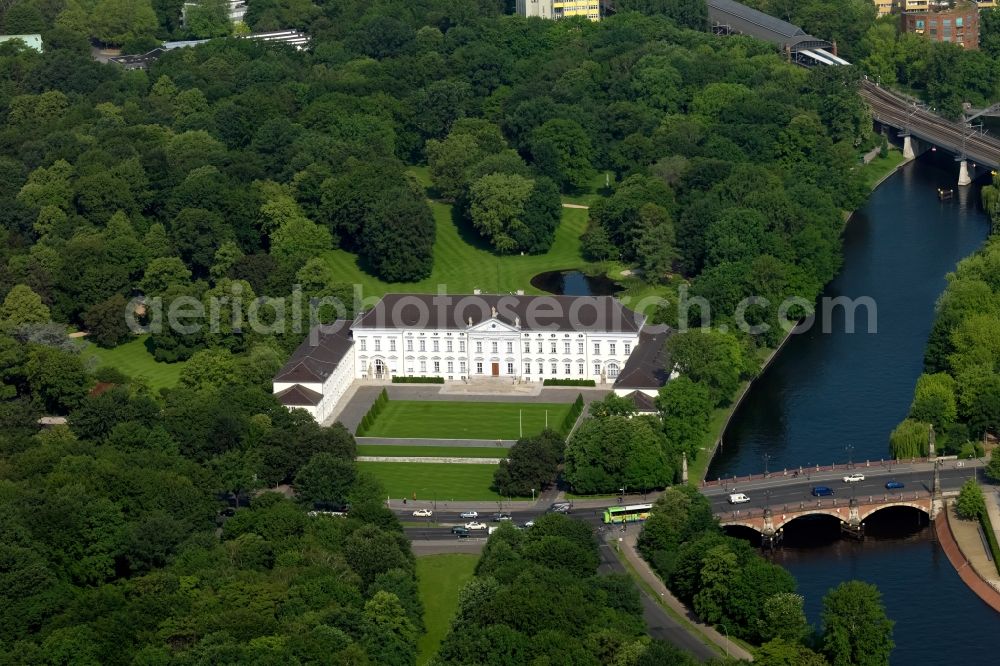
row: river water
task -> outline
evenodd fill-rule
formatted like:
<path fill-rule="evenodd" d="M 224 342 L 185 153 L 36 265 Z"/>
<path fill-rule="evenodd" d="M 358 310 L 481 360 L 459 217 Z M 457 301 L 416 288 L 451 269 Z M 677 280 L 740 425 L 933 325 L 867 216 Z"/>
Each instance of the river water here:
<path fill-rule="evenodd" d="M 828 333 L 823 333 L 822 314 L 809 332 L 792 337 L 767 371 L 755 382 L 723 436 L 723 446 L 710 467 L 708 478 L 780 469 L 802 465 L 888 457 L 888 434 L 907 413 L 933 318 L 934 302 L 945 287 L 945 275 L 982 243 L 988 232 L 988 222 L 979 204 L 979 187 L 956 188 L 957 168 L 950 156 L 928 154 L 894 174 L 874 192 L 865 206 L 855 213 L 844 232 L 844 262 L 841 273 L 828 287 L 823 296 L 871 297 L 877 306 L 877 333 L 868 333 L 864 308 L 857 310 L 854 334 L 844 332 L 844 309 L 833 310 Z M 913 527 L 905 537 L 867 540 L 860 544 L 837 540 L 807 539 L 799 546 L 788 545 L 774 557 L 797 577 L 810 619 L 817 624 L 823 594 L 838 582 L 857 578 L 879 585 L 889 615 L 896 623 L 892 664 L 995 664 L 1000 660 L 990 649 L 1000 635 L 1000 617 L 966 588 L 933 540 L 930 530 Z M 955 188 L 955 199 L 939 201 L 937 187 Z"/>

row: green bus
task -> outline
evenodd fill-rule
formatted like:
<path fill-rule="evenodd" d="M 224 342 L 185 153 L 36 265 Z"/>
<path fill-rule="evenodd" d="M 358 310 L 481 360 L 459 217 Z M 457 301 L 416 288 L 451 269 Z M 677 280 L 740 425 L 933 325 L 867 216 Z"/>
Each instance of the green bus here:
<path fill-rule="evenodd" d="M 603 514 L 603 520 L 604 524 L 635 522 L 646 520 L 650 514 L 652 504 L 642 504 L 638 505 L 618 506 L 608 507 Z"/>

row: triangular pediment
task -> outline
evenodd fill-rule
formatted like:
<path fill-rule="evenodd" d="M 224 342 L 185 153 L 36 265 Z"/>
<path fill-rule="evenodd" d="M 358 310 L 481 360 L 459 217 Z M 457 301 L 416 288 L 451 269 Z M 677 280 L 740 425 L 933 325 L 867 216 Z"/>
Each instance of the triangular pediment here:
<path fill-rule="evenodd" d="M 468 331 L 478 333 L 501 332 L 510 332 L 514 333 L 519 332 L 520 329 L 511 324 L 505 322 L 497 318 L 492 318 L 471 326 Z"/>

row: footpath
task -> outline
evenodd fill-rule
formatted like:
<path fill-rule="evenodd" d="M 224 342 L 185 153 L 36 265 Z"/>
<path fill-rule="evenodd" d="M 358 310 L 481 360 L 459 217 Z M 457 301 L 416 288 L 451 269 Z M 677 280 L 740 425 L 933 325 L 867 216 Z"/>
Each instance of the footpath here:
<path fill-rule="evenodd" d="M 685 619 L 694 627 L 695 631 L 716 645 L 725 655 L 747 661 L 753 661 L 753 655 L 740 645 L 719 633 L 714 627 L 701 623 L 693 613 L 669 591 L 660 579 L 651 569 L 638 553 L 636 549 L 637 533 L 632 532 L 625 535 L 620 542 L 622 553 L 640 578 L 660 597 L 661 601 L 677 615 Z"/>
<path fill-rule="evenodd" d="M 934 523 L 938 540 L 944 552 L 962 580 L 980 599 L 996 611 L 1000 613 L 1000 576 L 994 563 L 989 556 L 981 535 L 978 522 L 959 519 L 956 514 L 951 502 Z M 996 492 L 991 490 L 987 495 L 987 505 L 993 507 L 993 511 L 1000 519 L 1000 510 L 997 506 Z M 994 526 L 998 524 L 991 514 Z"/>

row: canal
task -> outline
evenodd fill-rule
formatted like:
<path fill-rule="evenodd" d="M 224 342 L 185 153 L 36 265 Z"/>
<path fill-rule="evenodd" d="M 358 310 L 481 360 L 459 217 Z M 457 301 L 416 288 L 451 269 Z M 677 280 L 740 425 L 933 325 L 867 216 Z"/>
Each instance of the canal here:
<path fill-rule="evenodd" d="M 957 168 L 947 155 L 927 154 L 889 178 L 853 216 L 844 233 L 844 262 L 841 273 L 828 287 L 823 296 L 871 297 L 877 307 L 877 332 L 869 335 L 864 308 L 857 310 L 855 333 L 845 332 L 843 309 L 834 310 L 826 334 L 821 316 L 809 332 L 792 337 L 774 362 L 754 384 L 723 435 L 723 446 L 710 467 L 708 478 L 802 465 L 888 457 L 888 434 L 907 413 L 933 318 L 934 303 L 945 286 L 945 275 L 982 243 L 988 232 L 988 222 L 979 205 L 979 186 L 958 190 L 951 201 L 939 201 L 937 187 L 955 187 Z M 851 578 L 878 584 L 890 617 L 896 622 L 893 664 L 995 664 L 986 646 L 1000 634 L 1000 617 L 965 587 L 927 529 L 911 523 L 900 533 L 889 532 L 860 544 L 808 535 L 774 555 L 797 578 L 811 622 L 818 624 L 822 597 L 829 588 Z"/>

